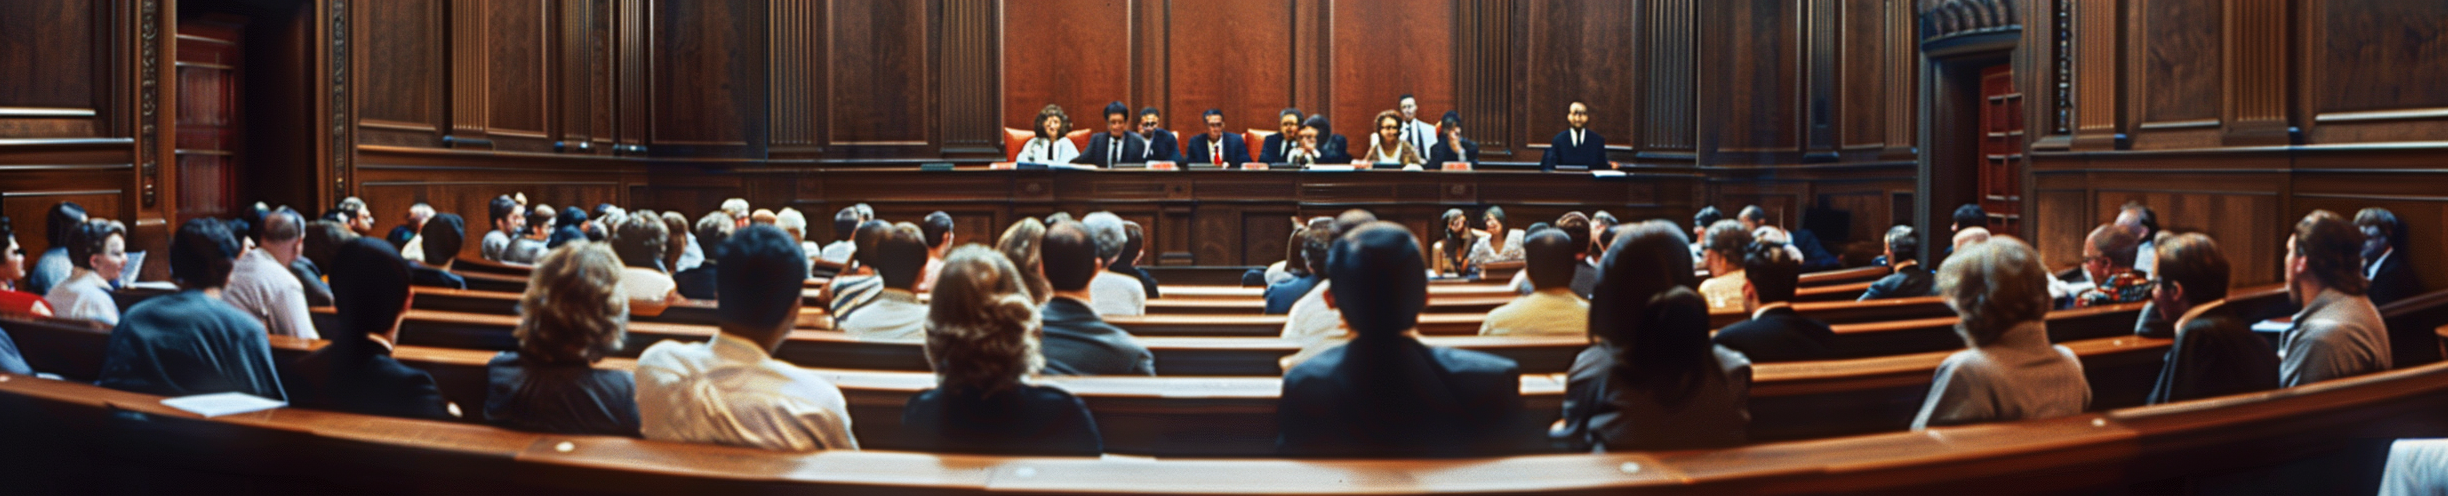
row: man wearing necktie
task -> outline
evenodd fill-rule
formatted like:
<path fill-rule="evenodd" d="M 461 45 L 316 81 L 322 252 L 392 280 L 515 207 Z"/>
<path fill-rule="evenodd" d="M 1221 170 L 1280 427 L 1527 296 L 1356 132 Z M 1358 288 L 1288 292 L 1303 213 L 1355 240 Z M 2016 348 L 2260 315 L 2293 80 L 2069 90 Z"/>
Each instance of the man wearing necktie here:
<path fill-rule="evenodd" d="M 1143 162 L 1147 152 L 1142 137 L 1130 130 L 1132 124 L 1129 106 L 1117 101 L 1105 106 L 1104 115 L 1108 124 L 1108 130 L 1091 137 L 1088 149 L 1075 158 L 1072 163 L 1098 166 L 1104 168 L 1111 168 L 1118 164 Z"/>
<path fill-rule="evenodd" d="M 1560 166 L 1576 168 L 1603 168 L 1609 166 L 1603 137 L 1585 128 L 1589 118 L 1589 109 L 1584 103 L 1576 101 L 1568 105 L 1567 119 L 1570 127 L 1554 137 L 1541 162 L 1541 171 L 1554 171 Z"/>
<path fill-rule="evenodd" d="M 1435 126 L 1418 119 L 1418 101 L 1412 94 L 1404 94 L 1399 98 L 1398 109 L 1401 115 L 1402 123 L 1400 139 L 1412 144 L 1414 150 L 1419 150 L 1424 157 L 1438 140 Z"/>
<path fill-rule="evenodd" d="M 1279 112 L 1279 133 L 1264 137 L 1258 162 L 1270 164 L 1280 164 L 1289 163 L 1292 152 L 1297 146 L 1297 136 L 1304 118 L 1303 112 L 1296 108 L 1288 108 Z"/>
<path fill-rule="evenodd" d="M 1187 163 L 1206 163 L 1224 167 L 1249 162 L 1248 148 L 1240 134 L 1226 132 L 1223 113 L 1218 109 L 1209 109 L 1202 113 L 1202 120 L 1208 132 L 1190 137 L 1187 149 Z"/>
<path fill-rule="evenodd" d="M 1146 107 L 1140 111 L 1138 132 L 1144 141 L 1144 149 L 1145 153 L 1139 161 L 1144 162 L 1166 161 L 1177 162 L 1182 161 L 1183 152 L 1179 149 L 1179 143 L 1175 134 L 1161 127 L 1162 112 L 1154 107 Z"/>

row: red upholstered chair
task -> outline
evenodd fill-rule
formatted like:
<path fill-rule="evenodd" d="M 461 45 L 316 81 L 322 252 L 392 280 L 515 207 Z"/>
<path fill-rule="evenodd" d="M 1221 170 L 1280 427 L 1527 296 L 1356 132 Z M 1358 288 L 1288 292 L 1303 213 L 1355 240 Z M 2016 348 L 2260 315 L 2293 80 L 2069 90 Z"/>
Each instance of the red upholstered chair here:
<path fill-rule="evenodd" d="M 1245 143 L 1249 149 L 1249 157 L 1254 161 L 1261 156 L 1264 149 L 1264 138 L 1278 133 L 1274 131 L 1255 129 L 1250 129 L 1245 132 Z"/>
<path fill-rule="evenodd" d="M 1084 153 L 1088 150 L 1090 136 L 1095 132 L 1087 129 L 1079 129 L 1069 132 L 1066 136 L 1074 145 L 1076 150 Z"/>
<path fill-rule="evenodd" d="M 1002 129 L 1005 134 L 1005 141 L 1006 161 L 1016 161 L 1016 157 L 1026 145 L 1028 141 L 1034 138 L 1034 130 L 1010 128 L 1006 127 Z"/>

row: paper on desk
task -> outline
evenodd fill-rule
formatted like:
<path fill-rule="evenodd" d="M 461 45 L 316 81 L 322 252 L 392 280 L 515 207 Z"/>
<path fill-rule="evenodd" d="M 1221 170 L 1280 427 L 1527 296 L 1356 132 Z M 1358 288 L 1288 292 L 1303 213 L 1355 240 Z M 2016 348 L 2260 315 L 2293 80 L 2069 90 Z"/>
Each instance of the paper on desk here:
<path fill-rule="evenodd" d="M 1594 178 L 1617 178 L 1626 176 L 1624 172 L 1616 170 L 1591 170 L 1590 173 Z"/>
<path fill-rule="evenodd" d="M 238 392 L 227 392 L 162 399 L 163 405 L 209 417 L 252 412 L 287 406 L 285 402 L 260 397 Z"/>

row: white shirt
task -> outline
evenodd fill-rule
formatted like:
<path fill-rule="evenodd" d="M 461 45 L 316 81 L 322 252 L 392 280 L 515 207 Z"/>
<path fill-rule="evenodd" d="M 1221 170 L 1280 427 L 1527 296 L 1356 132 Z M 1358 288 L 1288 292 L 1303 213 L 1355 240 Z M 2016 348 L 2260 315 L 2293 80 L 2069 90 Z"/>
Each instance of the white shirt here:
<path fill-rule="evenodd" d="M 1043 138 L 1033 138 L 1024 145 L 1015 162 L 1034 163 L 1068 163 L 1077 157 L 1080 153 L 1069 139 L 1056 138 L 1051 140 Z"/>
<path fill-rule="evenodd" d="M 833 242 L 823 247 L 821 254 L 821 258 L 828 261 L 843 264 L 849 263 L 856 250 L 855 245 L 847 240 Z"/>
<path fill-rule="evenodd" d="M 693 233 L 681 233 L 688 237 L 683 245 L 682 255 L 677 259 L 676 266 L 670 268 L 674 273 L 699 267 L 705 259 L 704 253 Z"/>
<path fill-rule="evenodd" d="M 1417 119 L 1413 119 L 1403 124 L 1401 137 L 1407 142 L 1411 143 L 1414 150 L 1418 150 L 1424 160 L 1431 149 L 1438 140 L 1437 132 L 1434 125 Z"/>
<path fill-rule="evenodd" d="M 1475 263 L 1482 264 L 1505 261 L 1518 261 L 1524 259 L 1523 243 L 1526 234 L 1523 230 L 1513 229 L 1506 232 L 1500 244 L 1496 244 L 1495 236 L 1480 236 L 1469 251 L 1469 258 Z"/>
<path fill-rule="evenodd" d="M 1100 270 L 1090 283 L 1091 308 L 1101 316 L 1136 316 L 1145 314 L 1146 299 L 1145 287 L 1137 278 L 1108 271 Z"/>
<path fill-rule="evenodd" d="M 54 286 L 45 298 L 57 316 L 63 318 L 94 321 L 114 326 L 119 322 L 119 311 L 112 297 L 108 281 L 93 271 L 85 268 L 75 268 L 68 279 Z"/>
<path fill-rule="evenodd" d="M 1587 336 L 1589 302 L 1573 292 L 1567 285 L 1533 292 L 1492 310 L 1487 316 L 1479 333 L 1486 336 L 1503 335 L 1530 336 Z"/>
<path fill-rule="evenodd" d="M 304 295 L 302 283 L 275 258 L 262 249 L 256 249 L 239 258 L 235 264 L 223 293 L 224 301 L 262 321 L 266 330 L 272 335 L 297 337 L 307 339 L 319 339 L 319 335 L 313 324 Z"/>
<path fill-rule="evenodd" d="M 1698 291 L 1707 301 L 1711 310 L 1728 309 L 1741 309 L 1745 300 L 1743 289 L 1747 282 L 1742 271 L 1734 271 L 1725 275 L 1710 278 L 1702 282 Z"/>
<path fill-rule="evenodd" d="M 1332 279 L 1318 283 L 1311 291 L 1296 302 L 1287 313 L 1286 324 L 1281 334 L 1282 339 L 1295 342 L 1301 346 L 1299 352 L 1281 361 L 1282 368 L 1287 371 L 1302 361 L 1323 351 L 1347 342 L 1350 337 L 1339 310 L 1326 304 L 1325 296 L 1330 290 Z"/>
<path fill-rule="evenodd" d="M 916 294 L 905 290 L 884 288 L 862 309 L 837 323 L 839 329 L 852 337 L 871 340 L 898 340 L 915 341 L 925 339 L 924 329 L 929 309 L 928 305 L 919 302 Z"/>
<path fill-rule="evenodd" d="M 624 266 L 619 275 L 619 290 L 628 300 L 639 301 L 664 302 L 675 291 L 676 283 L 670 276 L 656 269 Z"/>
<path fill-rule="evenodd" d="M 858 449 L 842 393 L 837 386 L 817 375 L 770 357 L 765 350 L 742 338 L 719 333 L 709 342 L 659 342 L 645 351 L 635 366 L 636 398 L 643 437 L 653 440 L 709 443 L 784 451 L 807 451 L 823 449 Z"/>
<path fill-rule="evenodd" d="M 2377 278 L 2378 268 L 2382 265 L 2389 256 L 2393 255 L 2394 249 L 2390 247 L 2380 255 L 2371 259 L 2363 268 L 2363 272 L 2367 279 Z"/>

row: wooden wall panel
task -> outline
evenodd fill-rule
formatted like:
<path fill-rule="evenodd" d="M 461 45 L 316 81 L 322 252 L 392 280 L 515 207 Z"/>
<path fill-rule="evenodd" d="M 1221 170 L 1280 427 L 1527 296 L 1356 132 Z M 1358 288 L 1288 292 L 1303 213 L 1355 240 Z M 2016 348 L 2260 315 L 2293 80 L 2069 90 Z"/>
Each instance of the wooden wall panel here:
<path fill-rule="evenodd" d="M 704 155 L 748 156 L 763 144 L 767 127 L 765 100 L 765 20 L 762 2 L 751 0 L 663 1 L 654 6 L 653 28 L 652 121 L 651 141 L 657 154 L 702 151 Z"/>
<path fill-rule="evenodd" d="M 388 132 L 410 132 L 420 139 L 404 136 L 389 138 L 387 133 L 362 133 L 362 139 L 383 144 L 430 146 L 437 144 L 443 107 L 448 96 L 445 80 L 442 3 L 438 0 L 402 0 L 394 2 L 367 2 L 360 6 L 362 44 L 357 45 L 363 52 L 358 72 L 357 111 L 362 126 Z"/>
<path fill-rule="evenodd" d="M 1255 128 L 1273 130 L 1278 112 L 1292 103 L 1293 43 L 1293 2 L 1281 0 L 1272 2 L 1182 2 L 1169 5 L 1173 40 L 1167 44 L 1168 101 L 1164 103 L 1167 128 L 1183 134 L 1183 138 L 1206 131 L 1200 113 L 1213 107 L 1225 112 L 1227 133 Z M 1024 109 L 1033 115 L 1037 108 Z"/>
<path fill-rule="evenodd" d="M 1703 17 L 1714 15 L 1716 20 L 1702 25 L 1723 28 L 1707 30 L 1700 39 L 1707 48 L 1702 59 L 1702 108 L 1712 110 L 1702 113 L 1700 144 L 1704 162 L 1731 163 L 1797 163 L 1800 146 L 1800 79 L 1798 23 L 1799 5 L 1784 0 L 1742 0 L 1706 3 Z"/>
<path fill-rule="evenodd" d="M 1364 153 L 1374 126 L 1368 121 L 1383 110 L 1397 110 L 1398 96 L 1412 93 L 1419 101 L 1418 119 L 1433 122 L 1446 110 L 1455 109 L 1453 65 L 1455 12 L 1448 2 L 1386 2 L 1362 0 L 1335 2 L 1331 7 L 1332 76 L 1330 93 L 1334 98 L 1329 113 L 1338 133 L 1346 135 L 1354 154 Z"/>
<path fill-rule="evenodd" d="M 2306 3 L 2305 37 L 2306 95 L 2316 122 L 2309 141 L 2323 143 L 2436 140 L 2448 135 L 2448 88 L 2436 83 L 2448 79 L 2448 22 L 2448 2 L 2335 1 Z"/>
<path fill-rule="evenodd" d="M 0 5 L 0 72 L 8 73 L 9 84 L 0 85 L 0 136 L 16 138 L 59 138 L 103 136 L 110 133 L 102 127 L 107 110 L 102 104 L 111 87 L 94 83 L 104 82 L 107 69 L 100 40 L 110 31 L 104 25 L 108 12 L 102 3 L 57 2 L 11 2 Z"/>
<path fill-rule="evenodd" d="M 1641 77 L 1637 78 L 1640 133 L 1639 148 L 1648 152 L 1668 152 L 1679 156 L 1696 150 L 1695 120 L 1699 91 L 1698 60 L 1701 47 L 1698 41 L 1698 13 L 1692 0 L 1659 0 L 1644 3 L 1642 7 L 1640 37 Z"/>
<path fill-rule="evenodd" d="M 1885 5 L 1874 2 L 1845 2 L 1840 6 L 1841 24 L 1841 46 L 1837 50 L 1841 80 L 1837 130 L 1839 146 L 1847 150 L 1881 147 L 1885 145 L 1884 129 L 1886 100 L 1891 97 L 1909 99 L 1913 89 L 1902 81 L 1891 83 L 1884 64 L 1892 37 L 1886 32 L 1887 22 Z"/>
<path fill-rule="evenodd" d="M 833 2 L 829 18 L 831 77 L 829 142 L 835 145 L 916 146 L 932 143 L 938 82 L 934 72 L 936 55 L 932 41 L 937 3 L 893 0 L 844 0 Z"/>
<path fill-rule="evenodd" d="M 1587 127 L 1617 148 L 1631 143 L 1635 132 L 1635 100 L 1630 90 L 1636 79 L 1634 40 L 1637 3 L 1626 1 L 1594 1 L 1590 2 L 1532 2 L 1528 7 L 1526 42 L 1527 93 L 1518 123 L 1523 148 L 1530 151 L 1516 160 L 1535 163 L 1556 134 L 1568 128 L 1566 114 L 1569 104 L 1578 100 L 1589 106 L 1591 116 Z M 1659 81 L 1641 81 L 1653 85 Z"/>
<path fill-rule="evenodd" d="M 546 91 L 549 47 L 547 3 L 521 0 L 499 0 L 486 3 L 489 57 L 487 93 L 480 97 L 489 98 L 489 132 L 494 135 L 541 140 L 545 138 L 547 116 L 552 111 L 553 95 Z M 478 95 L 461 95 L 460 98 L 474 98 Z"/>
<path fill-rule="evenodd" d="M 1078 128 L 1101 129 L 1104 125 L 1100 110 L 1107 102 L 1130 99 L 1131 84 L 1130 3 L 1106 0 L 1035 0 L 1005 3 L 1004 26 L 1015 27 L 1006 32 L 1002 49 L 1004 73 L 1003 127 L 1030 129 L 1030 120 L 1047 103 L 1061 105 Z"/>
<path fill-rule="evenodd" d="M 2129 128 L 2135 129 L 2134 148 L 2195 148 L 2216 144 L 2222 97 L 2221 16 L 2222 2 L 2213 0 L 2135 1 L 2131 32 L 2136 35 L 2131 62 L 2128 100 L 2135 106 Z"/>

